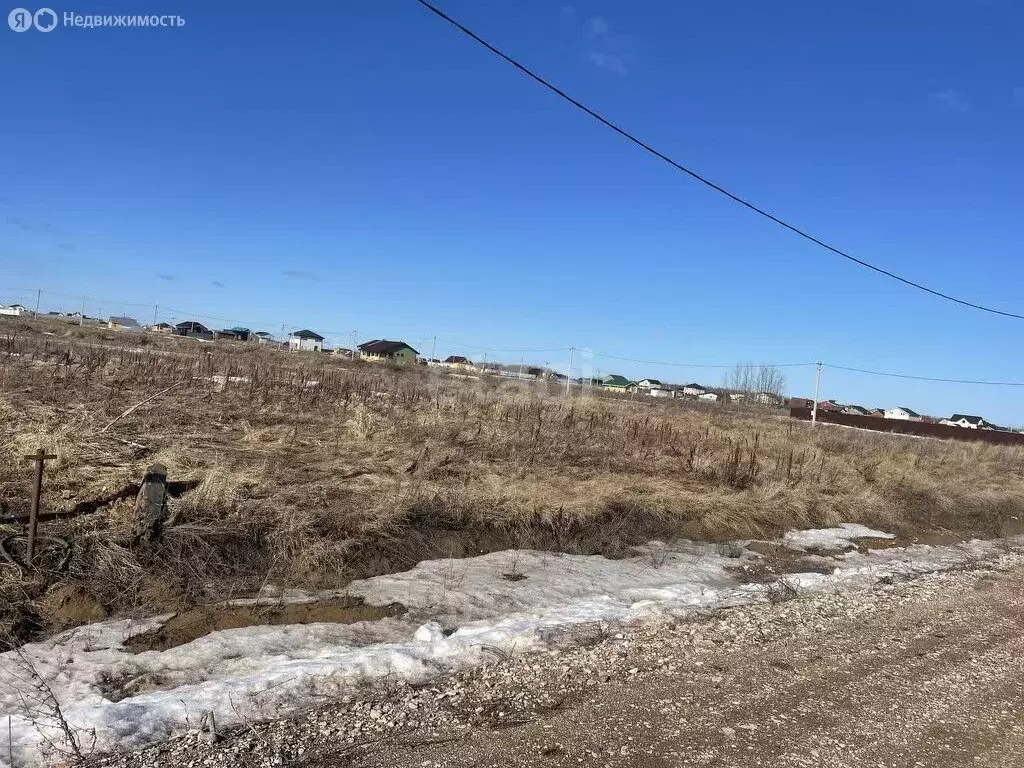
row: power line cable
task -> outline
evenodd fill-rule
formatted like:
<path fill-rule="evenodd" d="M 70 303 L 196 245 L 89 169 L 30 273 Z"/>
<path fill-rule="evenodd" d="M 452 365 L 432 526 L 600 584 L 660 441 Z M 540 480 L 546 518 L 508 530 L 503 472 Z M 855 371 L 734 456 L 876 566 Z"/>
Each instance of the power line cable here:
<path fill-rule="evenodd" d="M 593 356 L 620 361 L 649 365 L 656 365 L 687 368 L 732 369 L 757 369 L 763 367 L 785 368 L 808 367 L 816 365 L 816 362 L 775 364 L 771 363 L 755 364 L 708 364 L 686 363 L 638 359 L 612 355 L 590 350 Z"/>
<path fill-rule="evenodd" d="M 437 341 L 457 346 L 481 351 L 496 352 L 500 352 L 537 353 L 567 352 L 569 347 L 557 348 L 495 348 L 463 343 L 458 341 L 437 337 Z M 424 337 L 430 339 L 433 337 Z"/>
<path fill-rule="evenodd" d="M 671 158 L 590 108 L 484 39 L 467 27 L 426 0 L 415 1 L 550 91 L 642 149 L 715 191 L 801 237 L 845 259 L 914 288 L 945 300 L 967 307 L 1002 316 L 1024 320 L 1024 315 L 1001 310 L 964 300 L 931 288 L 858 258 L 843 250 L 831 245 L 732 192 Z"/>
<path fill-rule="evenodd" d="M 828 368 L 871 375 L 903 379 L 944 383 L 966 384 L 973 385 L 996 386 L 1024 387 L 1024 382 L 1013 382 L 957 379 L 920 376 L 918 375 L 884 372 L 823 363 L 823 367 Z"/>

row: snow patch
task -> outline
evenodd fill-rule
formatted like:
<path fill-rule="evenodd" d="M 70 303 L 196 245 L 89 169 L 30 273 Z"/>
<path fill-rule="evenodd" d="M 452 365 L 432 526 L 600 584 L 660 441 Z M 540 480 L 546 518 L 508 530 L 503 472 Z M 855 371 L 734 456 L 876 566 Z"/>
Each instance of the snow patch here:
<path fill-rule="evenodd" d="M 5 728 L 0 728 L 0 766 L 11 751 L 19 768 L 43 763 L 48 739 L 59 745 L 60 735 L 46 705 L 28 699 L 34 673 L 52 689 L 67 721 L 88 745 L 93 730 L 98 751 L 139 748 L 197 726 L 210 709 L 221 727 L 281 716 L 389 675 L 417 683 L 451 670 L 488 663 L 497 652 L 510 654 L 561 646 L 606 633 L 614 626 L 656 614 L 684 615 L 698 610 L 768 599 L 767 585 L 738 583 L 732 568 L 757 556 L 745 550 L 740 558 L 724 556 L 716 546 L 686 542 L 670 545 L 652 544 L 636 556 L 620 560 L 524 550 L 498 552 L 460 560 L 424 560 L 410 571 L 353 582 L 347 592 L 374 606 L 402 602 L 410 611 L 401 617 L 348 624 L 253 626 L 215 632 L 178 647 L 132 655 L 123 645 L 128 636 L 159 626 L 168 616 L 141 622 L 109 621 L 73 630 L 0 656 L 0 718 L 11 717 L 11 745 Z M 957 546 L 893 548 L 862 554 L 850 551 L 831 560 L 839 565 L 833 574 L 808 573 L 785 577 L 802 594 L 873 584 L 886 577 L 907 576 L 953 567 L 999 552 L 1000 543 L 976 541 Z M 868 536 L 888 538 L 890 534 L 846 524 L 840 528 L 788 534 L 786 545 L 815 546 Z M 317 599 L 312 593 L 289 593 L 281 599 Z"/>
<path fill-rule="evenodd" d="M 839 527 L 822 529 L 812 529 L 786 532 L 782 540 L 784 545 L 789 548 L 803 551 L 808 549 L 831 550 L 843 550 L 853 548 L 852 539 L 867 538 L 894 539 L 894 535 L 880 531 L 858 524 L 842 523 Z"/>

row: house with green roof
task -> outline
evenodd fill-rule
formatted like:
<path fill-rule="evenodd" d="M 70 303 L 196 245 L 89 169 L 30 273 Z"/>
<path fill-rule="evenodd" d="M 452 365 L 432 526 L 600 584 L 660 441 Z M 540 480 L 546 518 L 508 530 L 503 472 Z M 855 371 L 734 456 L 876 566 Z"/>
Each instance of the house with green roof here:
<path fill-rule="evenodd" d="M 601 381 L 602 388 L 608 391 L 626 393 L 630 387 L 634 387 L 636 383 L 620 375 L 607 375 Z"/>

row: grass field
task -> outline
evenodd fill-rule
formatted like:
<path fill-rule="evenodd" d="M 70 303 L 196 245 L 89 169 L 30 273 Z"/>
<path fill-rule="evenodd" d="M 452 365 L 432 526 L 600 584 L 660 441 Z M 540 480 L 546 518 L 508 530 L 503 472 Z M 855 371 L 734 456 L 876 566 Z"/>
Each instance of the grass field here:
<path fill-rule="evenodd" d="M 335 588 L 354 578 L 407 568 L 421 559 L 519 547 L 621 556 L 636 542 L 681 537 L 716 540 L 771 537 L 794 527 L 860 522 L 912 537 L 928 531 L 993 537 L 1024 510 L 1024 450 L 1017 448 L 913 438 L 807 425 L 776 412 L 672 402 L 640 403 L 608 397 L 566 397 L 542 384 L 525 384 L 488 377 L 471 381 L 420 368 L 402 371 L 312 354 L 283 352 L 230 342 L 211 344 L 12 319 L 0 325 L 0 515 L 26 513 L 32 473 L 23 456 L 43 446 L 59 457 L 48 466 L 44 504 L 51 512 L 112 493 L 141 478 L 148 464 L 159 461 L 191 489 L 170 501 L 171 523 L 158 546 L 132 547 L 133 499 L 122 500 L 89 515 L 43 525 L 39 568 L 29 572 L 0 559 L 0 629 L 18 638 L 102 615 L 146 615 L 250 593 L 266 584 Z M 0 526 L 4 550 L 16 561 L 24 549 L 21 524 Z M 120 419 L 123 411 L 163 390 L 167 391 Z"/>

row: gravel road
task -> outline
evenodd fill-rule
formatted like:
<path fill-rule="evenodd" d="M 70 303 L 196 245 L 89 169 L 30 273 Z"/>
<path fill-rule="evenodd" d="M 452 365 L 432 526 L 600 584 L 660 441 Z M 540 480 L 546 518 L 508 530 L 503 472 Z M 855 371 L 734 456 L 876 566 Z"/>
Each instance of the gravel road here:
<path fill-rule="evenodd" d="M 1024 766 L 1024 557 L 1009 553 L 996 561 L 975 563 L 970 569 L 927 576 L 910 582 L 879 585 L 870 590 L 803 598 L 780 593 L 777 602 L 720 611 L 711 616 L 651 623 L 628 630 L 598 626 L 581 629 L 580 647 L 495 661 L 493 665 L 416 689 L 394 683 L 293 719 L 255 725 L 209 744 L 194 734 L 143 751 L 102 761 L 106 766 L 282 766 L 386 768 L 545 766 L 730 766 L 830 766 L 834 768 Z"/>

